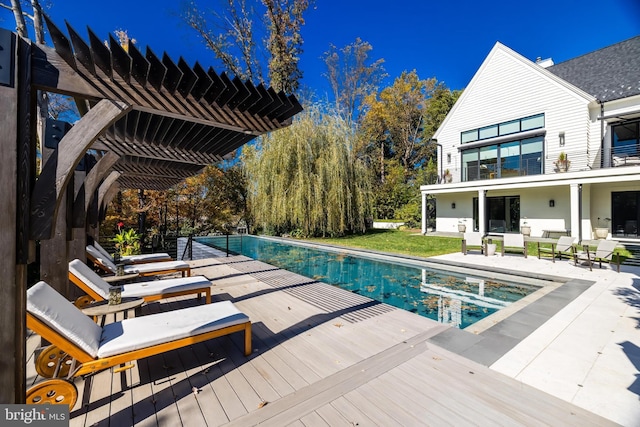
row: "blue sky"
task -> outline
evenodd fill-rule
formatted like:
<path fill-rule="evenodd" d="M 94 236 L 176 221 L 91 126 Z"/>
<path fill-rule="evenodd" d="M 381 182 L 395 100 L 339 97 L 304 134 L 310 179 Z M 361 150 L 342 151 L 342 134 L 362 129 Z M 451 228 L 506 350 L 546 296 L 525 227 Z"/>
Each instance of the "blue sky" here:
<path fill-rule="evenodd" d="M 557 63 L 595 50 L 640 34 L 640 2 L 636 0 L 569 0 L 540 0 L 535 2 L 481 1 L 375 0 L 317 0 L 306 16 L 307 22 L 303 30 L 304 48 L 301 64 L 304 74 L 303 84 L 315 91 L 321 97 L 328 87 L 326 80 L 322 75 L 325 67 L 320 58 L 331 43 L 341 48 L 359 37 L 373 45 L 373 59 L 383 58 L 389 78 L 388 84 L 404 70 L 416 69 L 421 78 L 435 77 L 454 89 L 464 88 L 497 40 L 530 59 L 551 57 Z M 100 2 L 81 0 L 52 0 L 53 6 L 47 12 L 62 29 L 65 19 L 87 39 L 85 29 L 87 25 L 103 39 L 116 29 L 125 29 L 143 46 L 148 45 L 158 54 L 165 50 L 175 61 L 182 55 L 191 65 L 197 60 L 204 66 L 215 64 L 211 53 L 194 37 L 177 16 L 179 0 L 139 0 Z M 14 29 L 13 16 L 2 10 L 0 26 Z M 219 0 L 199 1 L 216 6 Z"/>

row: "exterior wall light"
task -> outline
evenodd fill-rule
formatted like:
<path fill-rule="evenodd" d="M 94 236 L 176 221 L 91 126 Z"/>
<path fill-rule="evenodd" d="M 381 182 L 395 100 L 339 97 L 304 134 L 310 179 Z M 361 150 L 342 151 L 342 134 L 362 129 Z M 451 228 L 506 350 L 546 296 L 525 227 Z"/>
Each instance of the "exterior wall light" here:
<path fill-rule="evenodd" d="M 451 208 L 454 209 L 456 208 L 456 205 L 454 201 L 451 205 Z"/>
<path fill-rule="evenodd" d="M 553 207 L 555 206 L 555 202 L 552 198 L 550 201 L 549 199 L 549 207 Z"/>
<path fill-rule="evenodd" d="M 559 144 L 560 146 L 564 146 L 565 144 L 565 134 L 564 132 L 560 132 L 559 135 Z"/>

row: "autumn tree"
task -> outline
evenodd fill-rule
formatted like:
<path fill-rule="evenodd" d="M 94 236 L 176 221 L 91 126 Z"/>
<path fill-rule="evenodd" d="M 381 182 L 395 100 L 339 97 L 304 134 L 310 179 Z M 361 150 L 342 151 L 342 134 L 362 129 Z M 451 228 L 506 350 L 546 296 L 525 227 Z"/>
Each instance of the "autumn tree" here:
<path fill-rule="evenodd" d="M 384 88 L 379 94 L 373 94 L 368 96 L 365 101 L 367 110 L 363 123 L 365 137 L 369 143 L 379 147 L 380 163 L 379 179 L 382 183 L 385 179 L 384 162 L 388 156 L 400 162 L 404 169 L 406 175 L 410 174 L 413 169 L 424 160 L 422 127 L 423 117 L 427 100 L 435 86 L 436 79 L 420 80 L 415 70 L 410 72 L 403 72 L 394 82 L 392 86 Z"/>
<path fill-rule="evenodd" d="M 365 231 L 367 218 L 371 216 L 371 189 L 365 166 L 356 158 L 353 148 L 353 133 L 345 121 L 335 114 L 324 113 L 317 107 L 311 107 L 297 117 L 292 125 L 263 137 L 259 148 L 249 147 L 242 152 L 250 186 L 249 197 L 256 224 L 263 227 L 264 231 L 278 234 L 290 233 L 302 236 L 333 235 Z"/>
<path fill-rule="evenodd" d="M 379 85 L 386 76 L 383 66 L 384 59 L 371 60 L 370 55 L 373 48 L 369 43 L 357 38 L 354 42 L 339 49 L 331 43 L 329 50 L 323 54 L 322 58 L 327 68 L 325 75 L 329 81 L 332 89 L 337 112 L 341 114 L 349 124 L 357 124 L 360 111 L 365 97 L 377 91 Z"/>
<path fill-rule="evenodd" d="M 304 13 L 309 6 L 309 0 L 224 0 L 224 7 L 218 10 L 204 10 L 194 2 L 182 2 L 182 17 L 186 24 L 197 33 L 226 69 L 242 79 L 264 82 L 264 75 L 268 75 L 270 85 L 277 91 L 283 90 L 288 93 L 294 93 L 298 88 L 303 74 L 298 65 L 303 45 L 301 30 L 304 23 Z M 267 34 L 261 41 L 256 34 Z"/>

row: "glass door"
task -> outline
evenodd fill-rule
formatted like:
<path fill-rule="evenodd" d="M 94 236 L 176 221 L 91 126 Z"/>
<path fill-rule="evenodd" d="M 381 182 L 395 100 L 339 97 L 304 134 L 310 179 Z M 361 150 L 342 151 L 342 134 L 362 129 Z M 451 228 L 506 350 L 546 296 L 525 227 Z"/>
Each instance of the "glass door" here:
<path fill-rule="evenodd" d="M 640 224 L 640 192 L 632 191 L 627 192 L 612 192 L 612 216 L 611 220 L 612 234 L 617 237 L 638 237 L 638 224 Z"/>

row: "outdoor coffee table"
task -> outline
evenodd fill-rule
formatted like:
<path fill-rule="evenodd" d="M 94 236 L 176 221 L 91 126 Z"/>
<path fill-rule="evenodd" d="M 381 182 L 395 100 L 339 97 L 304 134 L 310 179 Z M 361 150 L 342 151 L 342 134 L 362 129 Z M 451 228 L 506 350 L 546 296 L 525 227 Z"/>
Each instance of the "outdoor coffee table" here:
<path fill-rule="evenodd" d="M 131 274 L 109 276 L 103 277 L 102 276 L 103 280 L 109 283 L 126 282 L 133 280 L 139 277 L 139 273 L 129 273 Z"/>
<path fill-rule="evenodd" d="M 96 302 L 89 305 L 80 310 L 85 314 L 93 317 L 94 321 L 97 321 L 98 316 L 102 317 L 101 325 L 104 324 L 105 317 L 109 314 L 116 314 L 120 312 L 124 312 L 124 317 L 127 318 L 128 311 L 140 307 L 144 302 L 144 298 L 132 297 L 123 297 L 121 304 L 109 305 L 107 300 Z"/>

